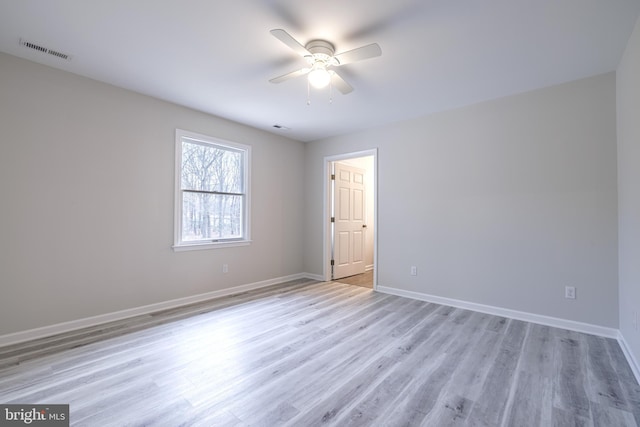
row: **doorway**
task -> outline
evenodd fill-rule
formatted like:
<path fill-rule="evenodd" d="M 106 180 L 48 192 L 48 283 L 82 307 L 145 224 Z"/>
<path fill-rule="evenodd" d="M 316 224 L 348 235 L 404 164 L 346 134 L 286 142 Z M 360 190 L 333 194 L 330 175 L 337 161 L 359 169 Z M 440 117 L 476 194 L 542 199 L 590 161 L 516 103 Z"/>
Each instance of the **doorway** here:
<path fill-rule="evenodd" d="M 363 151 L 325 157 L 324 180 L 324 234 L 325 238 L 323 259 L 324 265 L 324 276 L 326 281 L 334 280 L 357 285 L 371 287 L 375 290 L 377 286 L 377 237 L 377 149 Z M 346 216 L 353 217 L 352 223 L 345 222 Z M 353 181 L 354 188 L 348 188 L 347 181 Z M 361 173 L 362 178 L 357 177 Z"/>

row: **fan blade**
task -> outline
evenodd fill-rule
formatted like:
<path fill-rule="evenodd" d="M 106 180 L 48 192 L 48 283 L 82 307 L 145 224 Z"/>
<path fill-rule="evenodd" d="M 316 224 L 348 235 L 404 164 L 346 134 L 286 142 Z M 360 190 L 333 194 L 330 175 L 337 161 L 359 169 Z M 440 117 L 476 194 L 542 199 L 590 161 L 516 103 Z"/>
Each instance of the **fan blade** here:
<path fill-rule="evenodd" d="M 338 89 L 341 93 L 345 95 L 353 91 L 353 87 L 350 86 L 339 74 L 332 70 L 330 72 L 332 76 L 332 85 Z"/>
<path fill-rule="evenodd" d="M 359 61 L 379 56 L 383 53 L 382 52 L 380 47 L 377 43 L 373 43 L 368 45 L 348 51 L 339 54 L 334 56 L 338 63 L 335 65 L 343 65 Z"/>
<path fill-rule="evenodd" d="M 272 29 L 270 33 L 297 53 L 304 57 L 312 54 L 302 45 L 283 29 Z"/>
<path fill-rule="evenodd" d="M 310 68 L 302 68 L 304 69 L 297 70 L 278 77 L 272 78 L 274 79 L 269 80 L 269 82 L 274 83 L 280 83 L 287 80 L 306 74 L 310 71 Z"/>

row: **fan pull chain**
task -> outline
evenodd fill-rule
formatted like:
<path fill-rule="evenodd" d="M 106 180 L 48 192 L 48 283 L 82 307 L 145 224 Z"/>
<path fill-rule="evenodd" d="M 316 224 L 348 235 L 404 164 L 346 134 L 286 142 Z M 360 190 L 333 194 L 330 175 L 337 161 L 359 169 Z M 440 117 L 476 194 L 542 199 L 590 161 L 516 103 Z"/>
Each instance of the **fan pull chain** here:
<path fill-rule="evenodd" d="M 311 104 L 310 97 L 310 84 L 307 78 L 307 105 L 309 106 Z"/>
<path fill-rule="evenodd" d="M 329 89 L 329 103 L 332 104 L 333 98 L 333 86 L 332 81 L 333 79 L 330 80 Z"/>

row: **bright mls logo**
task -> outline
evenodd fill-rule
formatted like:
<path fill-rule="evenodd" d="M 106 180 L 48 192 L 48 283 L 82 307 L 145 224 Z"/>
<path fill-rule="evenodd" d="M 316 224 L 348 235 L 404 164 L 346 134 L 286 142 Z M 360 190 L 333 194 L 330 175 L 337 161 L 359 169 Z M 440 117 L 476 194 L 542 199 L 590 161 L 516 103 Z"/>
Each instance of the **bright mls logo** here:
<path fill-rule="evenodd" d="M 0 405 L 0 426 L 22 426 L 26 425 L 48 427 L 69 427 L 69 405 L 29 405 L 11 404 L 9 405 Z"/>

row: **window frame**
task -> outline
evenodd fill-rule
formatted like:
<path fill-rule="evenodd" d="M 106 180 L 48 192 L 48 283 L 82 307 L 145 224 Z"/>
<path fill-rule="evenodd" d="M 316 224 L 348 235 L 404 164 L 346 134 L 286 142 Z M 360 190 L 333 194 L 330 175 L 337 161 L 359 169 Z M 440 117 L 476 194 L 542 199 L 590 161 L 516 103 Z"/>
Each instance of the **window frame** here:
<path fill-rule="evenodd" d="M 174 238 L 173 251 L 184 251 L 210 249 L 248 245 L 252 242 L 250 237 L 251 199 L 251 146 L 176 128 L 175 139 L 175 162 L 174 215 Z M 182 241 L 183 219 L 183 204 L 182 173 L 182 158 L 183 154 L 182 145 L 184 139 L 191 140 L 196 143 L 242 153 L 243 157 L 243 198 L 242 215 L 242 238 L 233 238 Z"/>

